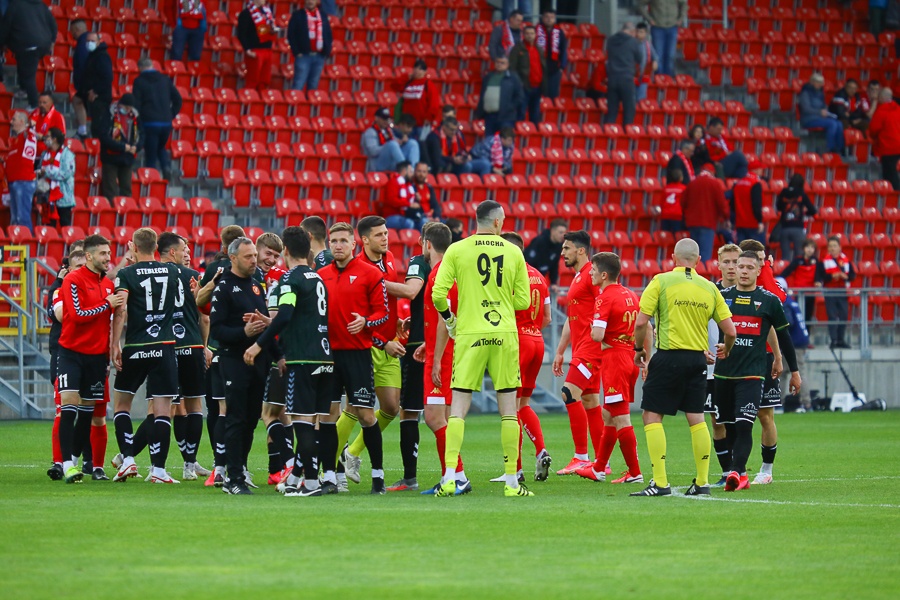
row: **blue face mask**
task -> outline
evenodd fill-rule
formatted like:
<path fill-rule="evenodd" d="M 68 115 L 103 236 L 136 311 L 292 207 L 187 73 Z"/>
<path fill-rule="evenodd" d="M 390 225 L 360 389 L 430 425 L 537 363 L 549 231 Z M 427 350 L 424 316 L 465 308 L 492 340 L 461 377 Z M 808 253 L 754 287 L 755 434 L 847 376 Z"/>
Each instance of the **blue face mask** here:
<path fill-rule="evenodd" d="M 94 41 L 88 41 L 86 44 L 86 47 L 90 53 L 96 50 L 98 46 L 98 42 Z"/>

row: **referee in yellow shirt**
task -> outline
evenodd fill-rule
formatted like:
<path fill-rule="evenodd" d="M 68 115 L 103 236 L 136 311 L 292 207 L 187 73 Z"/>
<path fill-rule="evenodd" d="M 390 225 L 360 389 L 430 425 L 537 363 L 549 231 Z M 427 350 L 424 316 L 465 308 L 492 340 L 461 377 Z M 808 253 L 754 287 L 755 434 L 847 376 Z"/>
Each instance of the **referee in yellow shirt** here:
<path fill-rule="evenodd" d="M 710 494 L 708 481 L 710 446 L 710 438 L 703 412 L 707 386 L 707 360 L 714 360 L 708 349 L 708 323 L 712 318 L 724 333 L 725 353 L 726 358 L 735 343 L 736 333 L 730 311 L 717 287 L 711 282 L 696 273 L 695 269 L 700 259 L 699 245 L 691 239 L 682 239 L 676 244 L 673 258 L 676 266 L 672 271 L 655 276 L 641 296 L 635 332 L 635 363 L 640 366 L 647 365 L 644 343 L 651 317 L 655 319 L 657 334 L 657 351 L 648 365 L 648 375 L 643 387 L 643 420 L 653 475 L 648 487 L 630 496 L 668 496 L 672 493 L 666 474 L 666 438 L 662 423 L 664 415 L 675 415 L 679 410 L 685 413 L 690 428 L 697 475 L 685 495 L 706 495 Z"/>

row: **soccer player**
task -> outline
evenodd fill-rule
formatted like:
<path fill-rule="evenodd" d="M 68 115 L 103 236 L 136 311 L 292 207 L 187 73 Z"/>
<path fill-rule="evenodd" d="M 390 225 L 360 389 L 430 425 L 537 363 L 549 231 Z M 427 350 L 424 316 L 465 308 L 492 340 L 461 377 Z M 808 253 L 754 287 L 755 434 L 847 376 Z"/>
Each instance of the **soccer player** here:
<path fill-rule="evenodd" d="M 707 326 L 710 319 L 715 319 L 724 334 L 723 355 L 727 357 L 734 343 L 735 331 L 730 312 L 717 287 L 696 273 L 695 269 L 700 260 L 700 250 L 696 241 L 686 237 L 676 243 L 673 258 L 675 266 L 672 271 L 656 275 L 641 295 L 638 315 L 635 324 L 635 364 L 648 369 L 644 384 L 642 405 L 644 427 L 653 476 L 647 488 L 629 495 L 651 497 L 672 495 L 666 472 L 666 437 L 662 422 L 664 415 L 675 415 L 679 410 L 685 413 L 690 430 L 697 475 L 685 495 L 709 495 L 708 479 L 710 439 L 703 412 L 707 386 L 706 382 L 708 331 Z M 655 318 L 657 351 L 647 366 L 645 344 L 651 318 Z"/>
<path fill-rule="evenodd" d="M 388 319 L 378 327 L 379 336 L 387 341 L 383 347 L 371 347 L 374 375 L 375 391 L 380 407 L 374 414 L 382 432 L 399 414 L 402 378 L 399 358 L 406 354 L 403 344 L 395 340 L 397 336 L 397 297 L 408 294 L 406 284 L 398 281 L 395 258 L 389 250 L 388 231 L 383 216 L 366 216 L 359 220 L 356 230 L 361 239 L 363 251 L 359 255 L 359 259 L 378 268 L 384 280 L 388 295 Z M 345 452 L 344 463 L 347 478 L 355 483 L 359 483 L 360 456 L 366 445 L 361 432 Z M 405 413 L 401 420 L 409 421 L 418 417 L 418 413 Z"/>
<path fill-rule="evenodd" d="M 434 433 L 442 477 L 445 471 L 446 437 L 449 414 L 452 403 L 451 376 L 453 365 L 454 341 L 449 335 L 446 325 L 439 315 L 434 305 L 432 292 L 442 259 L 452 240 L 452 232 L 446 224 L 428 223 L 423 227 L 424 253 L 431 267 L 424 293 L 423 317 L 424 321 L 424 344 L 415 351 L 414 359 L 423 362 L 423 388 L 431 391 L 426 394 L 424 416 L 426 424 Z M 457 495 L 469 493 L 474 489 L 465 474 L 462 458 L 458 455 L 455 473 Z M 447 300 L 451 308 L 458 305 L 457 288 L 454 284 L 449 290 Z M 435 495 L 441 486 L 439 482 L 430 489 L 420 492 L 424 495 Z"/>
<path fill-rule="evenodd" d="M 782 304 L 775 295 L 756 285 L 762 263 L 755 251 L 743 251 L 738 260 L 738 281 L 736 286 L 728 288 L 721 293 L 732 312 L 738 338 L 730 355 L 726 356 L 724 342 L 717 346 L 719 359 L 715 367 L 716 387 L 715 399 L 720 423 L 734 425 L 733 455 L 731 468 L 724 487 L 726 492 L 748 489 L 750 485 L 746 471 L 746 464 L 752 448 L 752 431 L 763 396 L 765 378 L 772 372 L 766 358 L 766 340 L 772 327 L 776 331 L 780 347 L 793 375 L 798 371 L 795 354 Z"/>
<path fill-rule="evenodd" d="M 526 433 L 534 445 L 536 459 L 534 481 L 546 481 L 552 459 L 546 448 L 539 418 L 530 406 L 530 402 L 544 357 L 544 343 L 541 330 L 551 324 L 551 312 L 548 282 L 536 268 L 528 264 L 527 268 L 530 288 L 529 300 L 531 305 L 525 310 L 516 312 L 518 332 L 520 373 L 523 384 L 517 389 L 517 415 L 520 427 L 518 475 L 522 475 L 521 461 L 522 431 Z M 518 233 L 509 232 L 501 234 L 502 238 L 516 246 L 524 252 L 524 241 Z"/>
<path fill-rule="evenodd" d="M 336 493 L 335 462 L 337 450 L 337 433 L 333 424 L 319 428 L 317 452 L 317 421 L 329 415 L 332 400 L 335 395 L 334 367 L 328 335 L 328 296 L 326 287 L 320 276 L 308 266 L 310 239 L 307 233 L 299 227 L 288 227 L 282 234 L 284 257 L 289 270 L 277 286 L 277 312 L 270 325 L 244 355 L 245 362 L 250 366 L 262 350 L 278 336 L 285 354 L 285 412 L 290 416 L 297 441 L 297 459 L 292 464 L 292 471 L 285 478 L 285 496 L 305 497 Z M 318 478 L 320 462 L 323 470 L 323 485 L 319 484 Z"/>
<path fill-rule="evenodd" d="M 532 492 L 519 485 L 516 474 L 519 428 L 516 413 L 516 390 L 520 385 L 517 332 L 515 310 L 525 310 L 530 303 L 528 274 L 523 254 L 518 248 L 499 237 L 505 217 L 502 205 L 489 200 L 480 203 L 476 209 L 477 233 L 449 247 L 439 268 L 432 294 L 434 305 L 445 321 L 449 335 L 455 340 L 453 372 L 451 382 L 453 401 L 448 425 L 444 475 L 436 496 L 444 497 L 456 495 L 456 465 L 464 436 L 465 418 L 471 404 L 472 392 L 481 390 L 485 368 L 493 379 L 501 421 L 501 435 L 506 479 L 505 496 L 533 496 Z M 458 288 L 459 304 L 455 315 L 448 302 L 448 294 L 455 281 Z"/>
<path fill-rule="evenodd" d="M 639 298 L 634 292 L 618 283 L 618 278 L 621 271 L 621 261 L 618 255 L 608 252 L 600 252 L 592 257 L 591 279 L 594 285 L 600 288 L 601 293 L 597 296 L 591 334 L 593 340 L 602 344 L 601 376 L 604 393 L 604 403 L 602 409 L 604 429 L 599 452 L 593 465 L 580 468 L 577 472 L 580 476 L 597 481 L 605 481 L 605 469 L 617 440 L 627 466 L 626 473 L 612 483 L 643 483 L 643 478 L 638 459 L 637 444 L 630 418 L 630 405 L 633 401 L 634 389 L 640 370 L 634 363 L 634 330 L 639 308 Z M 642 347 L 646 353 L 650 351 L 651 339 L 647 336 Z"/>
<path fill-rule="evenodd" d="M 162 263 L 156 260 L 157 233 L 149 228 L 140 228 L 134 232 L 129 248 L 137 262 L 118 271 L 116 278 L 115 291 L 126 299 L 116 313 L 112 335 L 113 363 L 118 371 L 114 392 L 115 415 L 114 419 L 117 441 L 123 461 L 114 479 L 121 482 L 138 474 L 134 461 L 132 423 L 130 413 L 134 396 L 146 379 L 147 397 L 153 399 L 154 427 L 149 437 L 152 468 L 149 480 L 153 483 L 179 483 L 166 472 L 165 466 L 171 438 L 171 401 L 178 396 L 178 371 L 175 346 L 174 312 L 182 306 L 190 289 L 186 289 L 181 278 L 181 267 L 174 263 Z M 123 329 L 126 325 L 124 347 L 120 347 Z"/>
<path fill-rule="evenodd" d="M 59 435 L 63 474 L 66 483 L 76 483 L 82 480 L 84 473 L 73 463 L 88 443 L 94 410 L 94 403 L 103 399 L 109 363 L 110 323 L 114 311 L 123 304 L 124 299 L 114 293 L 113 283 L 105 277 L 111 258 L 109 241 L 97 234 L 85 238 L 85 267 L 74 271 L 65 277 L 61 289 L 63 319 L 58 351 L 57 382 L 61 400 Z"/>
<path fill-rule="evenodd" d="M 334 261 L 333 256 L 328 246 L 327 238 L 328 232 L 325 221 L 321 217 L 315 216 L 311 216 L 304 219 L 300 225 L 308 234 L 310 238 L 311 254 L 310 265 L 314 270 L 318 270 Z"/>
<path fill-rule="evenodd" d="M 562 254 L 565 265 L 575 270 L 576 274 L 567 294 L 567 319 L 564 325 L 552 366 L 553 374 L 558 377 L 563 375 L 562 366 L 565 351 L 571 339 L 572 345 L 572 357 L 562 390 L 563 398 L 569 418 L 575 449 L 574 457 L 567 466 L 557 472 L 558 476 L 576 473 L 578 468 L 591 465 L 588 453 L 588 429 L 592 438 L 595 454 L 598 452 L 603 430 L 603 421 L 599 398 L 600 388 L 600 358 L 601 346 L 590 338 L 596 294 L 596 290 L 591 282 L 590 237 L 584 230 L 565 233 Z"/>
<path fill-rule="evenodd" d="M 337 422 L 340 412 L 339 395 L 342 390 L 347 394 L 347 416 L 342 423 L 338 423 L 338 448 L 347 439 L 355 421 L 359 420 L 372 465 L 372 494 L 386 494 L 384 482 L 382 434 L 374 412 L 375 397 L 372 355 L 372 347 L 384 348 L 389 340 L 381 335 L 381 328 L 388 319 L 388 295 L 382 272 L 361 256 L 353 256 L 355 242 L 352 225 L 340 221 L 331 227 L 329 243 L 335 262 L 317 271 L 324 282 L 330 298 L 336 299 L 329 308 L 328 315 L 329 338 L 334 357 L 335 378 L 339 383 L 328 419 L 322 419 L 321 427 Z"/>

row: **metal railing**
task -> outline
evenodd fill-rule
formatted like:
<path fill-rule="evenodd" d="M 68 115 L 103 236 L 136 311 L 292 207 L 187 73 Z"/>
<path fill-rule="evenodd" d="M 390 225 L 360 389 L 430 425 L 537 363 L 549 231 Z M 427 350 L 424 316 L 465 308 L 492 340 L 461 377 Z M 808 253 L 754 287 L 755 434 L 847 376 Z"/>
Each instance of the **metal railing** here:
<path fill-rule="evenodd" d="M 26 392 L 26 368 L 33 368 L 25 365 L 25 358 L 29 348 L 27 340 L 32 321 L 29 317 L 28 311 L 9 295 L 0 290 L 0 300 L 5 301 L 16 314 L 17 332 L 12 342 L 6 337 L 0 337 L 0 350 L 8 351 L 15 357 L 18 377 L 18 388 L 15 387 L 11 381 L 0 377 L 0 400 L 10 408 L 22 417 L 26 417 L 29 407 L 38 415 L 42 414 L 42 409 Z M 18 398 L 18 405 L 12 402 L 11 398 Z"/>

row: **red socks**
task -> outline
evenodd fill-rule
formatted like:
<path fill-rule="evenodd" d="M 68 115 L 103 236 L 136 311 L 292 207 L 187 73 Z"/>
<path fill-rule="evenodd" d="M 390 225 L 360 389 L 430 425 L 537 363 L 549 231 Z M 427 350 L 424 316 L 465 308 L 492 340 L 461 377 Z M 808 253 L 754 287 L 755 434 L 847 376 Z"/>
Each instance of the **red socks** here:
<path fill-rule="evenodd" d="M 605 426 L 603 432 L 599 450 L 595 458 L 593 469 L 598 473 L 604 472 L 616 443 L 617 435 L 615 426 Z"/>
<path fill-rule="evenodd" d="M 54 419 L 52 429 L 52 459 L 54 463 L 61 463 L 63 462 L 60 445 L 59 436 L 59 431 L 60 417 L 58 412 Z"/>
<path fill-rule="evenodd" d="M 580 455 L 586 455 L 588 452 L 588 441 L 587 437 L 588 429 L 588 418 L 582 401 L 574 401 L 565 405 L 569 417 L 572 436 L 575 448 L 575 454 Z"/>
<path fill-rule="evenodd" d="M 434 432 L 436 440 L 437 451 L 440 462 L 441 472 L 442 476 L 446 469 L 445 460 L 446 434 L 446 426 L 444 426 Z"/>
<path fill-rule="evenodd" d="M 533 443 L 535 448 L 535 456 L 545 449 L 545 444 L 540 421 L 537 415 L 530 406 L 524 406 L 518 410 L 518 415 L 523 431 Z"/>
<path fill-rule="evenodd" d="M 618 430 L 617 434 L 620 447 L 630 475 L 635 476 L 641 474 L 637 450 L 637 443 L 632 425 Z"/>
<path fill-rule="evenodd" d="M 93 464 L 95 468 L 100 467 L 102 468 L 105 462 L 105 455 L 107 447 L 108 437 L 108 432 L 106 424 L 99 426 L 91 426 L 90 440 Z"/>
<path fill-rule="evenodd" d="M 586 415 L 588 426 L 593 444 L 594 454 L 595 458 L 599 456 L 601 452 L 601 443 L 604 436 L 604 425 L 602 413 L 602 406 L 599 406 L 586 410 Z"/>

